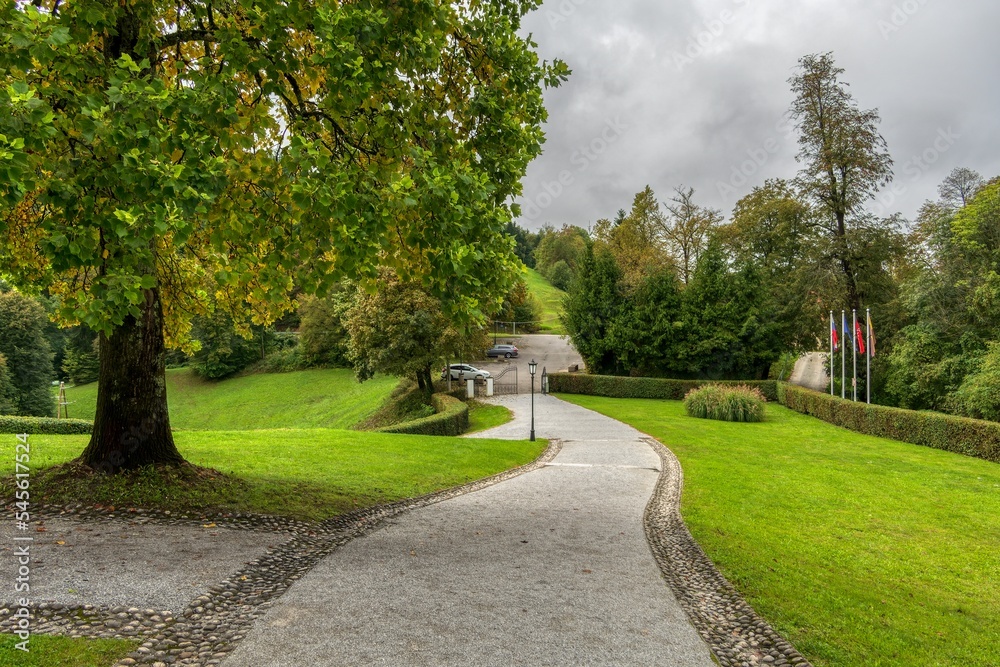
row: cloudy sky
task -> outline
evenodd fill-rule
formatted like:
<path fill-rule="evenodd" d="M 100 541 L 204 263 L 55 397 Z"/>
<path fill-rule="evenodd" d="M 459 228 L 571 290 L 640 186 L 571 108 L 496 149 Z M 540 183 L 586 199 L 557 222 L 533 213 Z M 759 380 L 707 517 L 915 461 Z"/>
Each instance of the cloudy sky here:
<path fill-rule="evenodd" d="M 544 155 L 533 163 L 524 182 L 522 226 L 535 229 L 546 223 L 587 226 L 630 205 L 633 195 L 649 183 L 663 202 L 679 184 L 696 188 L 696 201 L 730 213 L 737 200 L 768 178 L 795 176 L 796 136 L 785 115 L 792 98 L 787 82 L 802 55 L 832 51 L 861 107 L 881 110 L 881 129 L 895 162 L 895 192 L 885 192 L 872 209 L 883 214 L 898 212 L 911 219 L 924 199 L 935 198 L 938 184 L 954 167 L 971 167 L 988 178 L 1000 174 L 1000 41 L 996 37 L 1000 8 L 994 0 L 656 0 L 548 0 L 525 20 L 524 31 L 533 35 L 543 59 L 563 58 L 574 72 L 568 83 L 546 94 L 549 117 Z"/>

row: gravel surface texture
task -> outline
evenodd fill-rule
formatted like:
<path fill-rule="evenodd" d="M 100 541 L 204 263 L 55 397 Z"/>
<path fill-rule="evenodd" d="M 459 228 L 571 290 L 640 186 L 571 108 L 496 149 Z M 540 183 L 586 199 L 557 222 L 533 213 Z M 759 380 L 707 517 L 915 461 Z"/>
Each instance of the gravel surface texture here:
<path fill-rule="evenodd" d="M 709 650 L 664 582 L 646 541 L 642 515 L 657 482 L 660 461 L 637 430 L 548 396 L 536 396 L 537 437 L 560 437 L 562 451 L 543 468 L 497 485 L 400 515 L 380 529 L 337 550 L 321 562 L 271 607 L 227 661 L 226 666 L 355 665 L 668 665 L 708 667 L 713 664 Z M 530 396 L 507 398 L 517 417 L 512 423 L 477 436 L 523 438 L 527 435 Z"/>
<path fill-rule="evenodd" d="M 111 519 L 104 522 L 82 522 L 59 518 L 42 521 L 33 526 L 31 548 L 32 598 L 38 602 L 78 605 L 118 606 L 152 608 L 180 613 L 189 601 L 242 566 L 257 559 L 268 550 L 286 541 L 290 535 L 220 528 L 212 522 L 197 526 L 140 524 L 123 519 Z M 14 522 L 4 522 L 0 531 L 0 545 L 14 545 Z M 17 564 L 13 558 L 3 558 L 4 581 L 14 581 Z M 10 551 L 12 547 L 4 546 L 1 553 Z"/>

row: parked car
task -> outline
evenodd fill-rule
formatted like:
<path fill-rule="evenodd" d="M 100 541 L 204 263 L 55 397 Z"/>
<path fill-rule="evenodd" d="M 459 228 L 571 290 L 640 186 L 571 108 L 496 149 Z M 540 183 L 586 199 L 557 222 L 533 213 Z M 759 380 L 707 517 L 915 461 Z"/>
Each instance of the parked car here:
<path fill-rule="evenodd" d="M 465 364 L 452 364 L 450 367 L 452 380 L 467 379 L 483 380 L 491 376 L 490 372 Z M 442 369 L 441 374 L 441 380 L 446 378 L 447 369 Z"/>
<path fill-rule="evenodd" d="M 518 357 L 519 352 L 517 347 L 513 345 L 503 344 L 498 344 L 491 347 L 486 353 L 486 357 L 493 358 L 503 357 L 507 359 L 514 357 Z"/>

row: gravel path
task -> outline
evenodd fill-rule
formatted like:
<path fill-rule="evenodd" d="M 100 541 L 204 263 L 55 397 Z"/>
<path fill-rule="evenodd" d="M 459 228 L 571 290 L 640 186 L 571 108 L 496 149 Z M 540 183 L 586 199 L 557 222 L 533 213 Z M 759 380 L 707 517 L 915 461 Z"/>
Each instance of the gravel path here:
<path fill-rule="evenodd" d="M 85 523 L 63 519 L 49 519 L 32 531 L 31 592 L 35 602 L 69 605 L 133 606 L 180 613 L 192 599 L 242 566 L 257 559 L 271 548 L 287 540 L 290 535 L 225 529 L 210 523 L 200 526 L 168 525 L 141 525 L 124 519 Z M 17 567 L 16 559 L 5 554 L 3 561 L 4 581 L 14 581 Z M 14 545 L 14 522 L 4 522 L 0 535 L 3 545 Z"/>
<path fill-rule="evenodd" d="M 561 452 L 546 466 L 504 482 L 400 515 L 378 530 L 346 544 L 322 560 L 264 614 L 224 664 L 242 667 L 300 665 L 667 665 L 708 667 L 714 664 L 708 650 L 663 579 L 647 543 L 643 523 L 644 510 L 659 479 L 660 458 L 633 428 L 551 397 L 535 395 L 537 436 L 563 439 Z M 527 437 L 528 395 L 508 398 L 518 418 L 480 437 Z"/>

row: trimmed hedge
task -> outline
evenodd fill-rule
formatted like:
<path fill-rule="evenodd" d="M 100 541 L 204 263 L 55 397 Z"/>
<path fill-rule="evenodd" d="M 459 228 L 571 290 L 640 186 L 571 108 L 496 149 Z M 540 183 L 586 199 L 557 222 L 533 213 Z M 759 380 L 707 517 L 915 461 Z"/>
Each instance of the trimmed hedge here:
<path fill-rule="evenodd" d="M 782 382 L 778 387 L 778 399 L 781 404 L 793 410 L 857 432 L 939 449 L 1000 463 L 1000 423 L 972 419 L 930 412 L 922 412 L 850 401 Z"/>
<path fill-rule="evenodd" d="M 580 373 L 553 373 L 548 375 L 549 392 L 590 395 L 614 398 L 634 398 L 676 400 L 683 400 L 688 392 L 706 385 L 737 386 L 746 386 L 758 389 L 768 401 L 776 401 L 778 397 L 777 390 L 777 382 L 773 380 L 751 381 L 675 380 L 671 379 L 591 375 Z"/>
<path fill-rule="evenodd" d="M 376 432 L 417 435 L 456 436 L 465 433 L 469 427 L 469 409 L 465 403 L 452 396 L 438 393 L 433 395 L 432 401 L 436 414 L 423 418 L 397 425 L 376 429 Z"/>
<path fill-rule="evenodd" d="M 57 434 L 64 435 L 91 434 L 93 425 L 91 421 L 76 419 L 61 419 L 41 417 L 0 416 L 0 433 L 11 434 L 47 435 Z"/>

